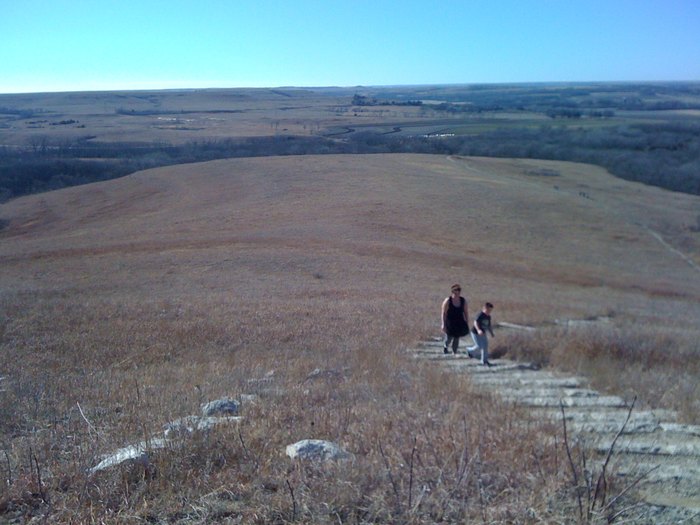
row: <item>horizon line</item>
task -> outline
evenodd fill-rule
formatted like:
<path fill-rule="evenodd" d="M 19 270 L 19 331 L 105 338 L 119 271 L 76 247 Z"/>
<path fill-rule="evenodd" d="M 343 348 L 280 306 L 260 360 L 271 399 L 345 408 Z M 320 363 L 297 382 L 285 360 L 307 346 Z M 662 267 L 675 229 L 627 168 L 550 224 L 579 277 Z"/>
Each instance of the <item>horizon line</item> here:
<path fill-rule="evenodd" d="M 204 87 L 136 87 L 112 88 L 66 89 L 32 91 L 28 90 L 8 91 L 0 91 L 0 96 L 13 95 L 33 95 L 54 94 L 87 93 L 136 92 L 186 91 L 243 90 L 294 89 L 347 89 L 388 88 L 403 88 L 437 86 L 506 86 L 529 85 L 568 85 L 595 84 L 687 84 L 700 83 L 700 80 L 687 79 L 683 80 L 577 80 L 573 81 L 561 80 L 528 81 L 456 82 L 377 84 L 335 85 L 300 85 L 240 86 L 230 87 L 212 85 Z"/>

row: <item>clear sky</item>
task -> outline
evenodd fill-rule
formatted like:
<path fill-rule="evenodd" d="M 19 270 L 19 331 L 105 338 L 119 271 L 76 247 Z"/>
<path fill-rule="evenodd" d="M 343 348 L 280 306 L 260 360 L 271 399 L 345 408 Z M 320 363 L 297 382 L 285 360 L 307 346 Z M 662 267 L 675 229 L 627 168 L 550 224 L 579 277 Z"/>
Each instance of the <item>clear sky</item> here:
<path fill-rule="evenodd" d="M 87 90 L 234 87 L 325 86 L 568 81 L 700 80 L 700 0 L 206 0 L 0 0 L 0 93 Z"/>

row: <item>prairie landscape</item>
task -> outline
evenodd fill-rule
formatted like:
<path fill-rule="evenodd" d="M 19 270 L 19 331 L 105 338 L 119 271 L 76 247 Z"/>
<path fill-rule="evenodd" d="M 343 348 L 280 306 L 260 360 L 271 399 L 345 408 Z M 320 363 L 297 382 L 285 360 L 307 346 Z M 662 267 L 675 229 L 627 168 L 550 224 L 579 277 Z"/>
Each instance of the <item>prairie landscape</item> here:
<path fill-rule="evenodd" d="M 20 195 L 113 178 L 148 168 L 222 158 L 282 155 L 360 153 L 420 153 L 507 158 L 528 158 L 591 163 L 605 168 L 618 177 L 687 193 L 700 194 L 700 84 L 691 82 L 649 83 L 564 83 L 328 88 L 222 89 L 20 94 L 0 96 L 0 202 Z"/>
<path fill-rule="evenodd" d="M 699 424 L 700 197 L 626 181 L 590 164 L 531 159 L 397 153 L 366 155 L 314 155 L 224 159 L 146 169 L 121 178 L 15 198 L 0 206 L 0 352 L 0 405 L 4 482 L 0 505 L 0 519 L 17 523 L 34 518 L 63 523 L 290 523 L 575 522 L 575 497 L 557 431 L 472 386 L 469 381 L 407 358 L 406 347 L 439 335 L 439 307 L 453 282 L 461 282 L 473 317 L 484 300 L 496 304 L 494 353 L 582 374 L 601 390 L 678 412 L 681 421 Z M 181 439 L 143 461 L 91 473 L 103 455 L 132 443 L 154 439 L 170 421 L 200 412 L 200 404 L 224 397 L 247 399 L 240 421 Z M 284 447 L 303 438 L 335 441 L 354 456 L 352 461 L 320 465 L 291 461 Z M 530 332 L 506 328 L 511 324 L 533 327 Z"/>

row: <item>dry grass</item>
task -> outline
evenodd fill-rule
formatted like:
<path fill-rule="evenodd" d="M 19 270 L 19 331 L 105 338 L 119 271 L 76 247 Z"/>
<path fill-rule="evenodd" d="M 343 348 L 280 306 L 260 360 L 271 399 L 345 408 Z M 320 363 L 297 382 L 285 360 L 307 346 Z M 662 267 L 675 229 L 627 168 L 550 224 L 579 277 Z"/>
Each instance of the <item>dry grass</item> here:
<path fill-rule="evenodd" d="M 54 521 L 99 519 L 124 523 L 145 519 L 169 522 L 241 521 L 246 522 L 432 522 L 482 518 L 503 522 L 526 518 L 526 512 L 548 515 L 546 495 L 566 479 L 549 446 L 533 457 L 530 447 L 540 430 L 523 426 L 514 410 L 478 410 L 492 402 L 472 392 L 462 380 L 408 362 L 394 349 L 382 350 L 375 345 L 388 343 L 370 323 L 345 343 L 329 335 L 305 336 L 303 322 L 282 346 L 283 329 L 252 336 L 255 342 L 245 347 L 221 329 L 221 319 L 203 319 L 195 309 L 181 313 L 191 320 L 161 319 L 162 310 L 134 306 L 134 317 L 110 305 L 97 303 L 83 309 L 41 312 L 40 317 L 57 321 L 36 327 L 36 338 L 31 345 L 17 347 L 11 361 L 19 363 L 2 406 L 8 466 L 7 509 L 48 515 Z M 155 437 L 164 422 L 199 411 L 199 403 L 217 396 L 259 392 L 261 401 L 246 408 L 244 423 L 175 444 L 157 456 L 147 468 L 138 464 L 93 476 L 85 475 L 100 454 L 139 440 Z M 308 437 L 335 440 L 356 455 L 353 462 L 321 467 L 293 464 L 282 455 L 286 444 Z M 282 390 L 282 395 L 267 392 L 248 380 L 263 378 L 273 369 L 274 380 L 261 386 Z M 335 372 L 319 379 L 306 379 L 314 366 Z M 148 332 L 159 347 L 149 347 L 142 334 Z M 261 320 L 270 325 L 274 314 L 261 312 Z M 232 334 L 239 332 L 242 322 L 230 324 Z"/>
<path fill-rule="evenodd" d="M 700 293 L 696 270 L 648 233 L 649 227 L 698 262 L 698 234 L 683 228 L 698 203 L 697 199 L 620 182 L 593 168 L 568 164 L 401 155 L 244 159 L 153 170 L 118 180 L 19 199 L 0 206 L 0 217 L 10 224 L 0 235 L 0 369 L 1 465 L 6 472 L 0 508 L 10 516 L 23 511 L 56 522 L 315 522 L 383 522 L 430 523 L 438 521 L 538 522 L 566 515 L 573 500 L 549 497 L 562 492 L 568 479 L 550 430 L 526 421 L 518 412 L 477 395 L 464 381 L 409 362 L 401 348 L 436 334 L 440 303 L 452 281 L 462 281 L 475 313 L 478 302 L 494 301 L 496 320 L 533 323 L 614 313 L 615 330 L 570 335 L 570 347 L 543 333 L 539 341 L 504 339 L 513 353 L 536 347 L 553 363 L 599 372 L 600 356 L 609 349 L 651 371 L 633 388 L 657 401 L 655 378 L 673 374 L 694 355 Z M 241 426 L 221 428 L 158 454 L 148 468 L 136 464 L 92 477 L 85 474 L 102 453 L 158 434 L 166 421 L 198 412 L 201 401 L 258 392 L 261 401 L 246 408 Z M 355 461 L 326 467 L 297 465 L 284 458 L 284 446 L 305 437 L 337 441 L 355 455 Z M 637 329 L 672 318 L 679 359 L 660 359 L 667 331 L 648 339 Z M 561 177 L 532 177 L 527 170 L 556 168 Z M 576 190 L 584 181 L 595 200 L 581 198 Z M 315 368 L 333 372 L 319 379 L 306 379 Z M 629 349 L 644 340 L 641 354 Z M 698 370 L 687 368 L 689 382 Z"/>

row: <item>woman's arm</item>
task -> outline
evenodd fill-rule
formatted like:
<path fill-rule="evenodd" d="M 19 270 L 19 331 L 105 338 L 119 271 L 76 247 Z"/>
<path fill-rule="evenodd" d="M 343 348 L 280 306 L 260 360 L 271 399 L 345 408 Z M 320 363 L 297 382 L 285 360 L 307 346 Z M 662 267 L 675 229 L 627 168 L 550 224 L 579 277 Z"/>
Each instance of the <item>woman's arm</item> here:
<path fill-rule="evenodd" d="M 463 313 L 465 322 L 467 327 L 469 326 L 468 307 L 468 303 L 465 297 L 464 302 Z"/>
<path fill-rule="evenodd" d="M 449 297 L 443 301 L 441 309 L 441 328 L 442 332 L 446 332 L 446 316 L 448 308 L 448 302 L 450 299 Z"/>

